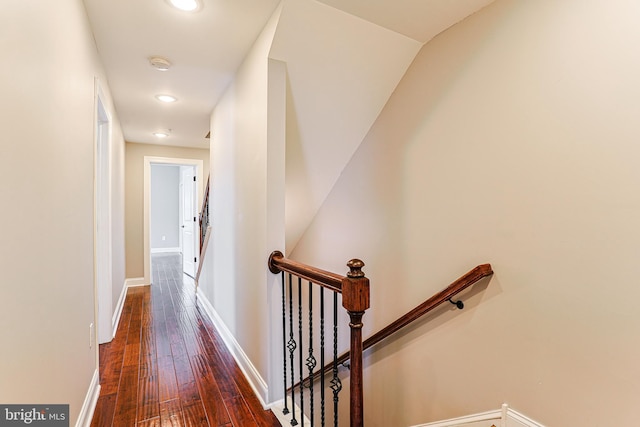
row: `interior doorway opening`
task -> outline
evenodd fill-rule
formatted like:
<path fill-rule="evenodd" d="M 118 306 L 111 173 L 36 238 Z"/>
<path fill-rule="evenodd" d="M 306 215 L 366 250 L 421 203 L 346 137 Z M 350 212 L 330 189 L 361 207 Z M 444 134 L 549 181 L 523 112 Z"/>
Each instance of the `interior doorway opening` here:
<path fill-rule="evenodd" d="M 144 163 L 144 283 L 152 283 L 151 270 L 151 254 L 159 252 L 181 252 L 183 256 L 183 269 L 185 273 L 193 277 L 198 268 L 199 258 L 198 237 L 200 232 L 197 219 L 202 201 L 202 188 L 203 160 L 156 157 L 145 156 Z M 176 232 L 172 236 L 178 235 L 177 240 L 168 241 L 170 233 L 168 228 L 163 229 L 167 232 L 158 231 L 160 221 L 174 224 L 171 233 Z M 164 171 L 165 184 L 159 185 L 159 192 L 152 191 L 157 184 L 153 178 L 160 176 L 155 170 Z M 153 208 L 157 205 L 162 206 L 164 202 L 166 206 L 159 216 Z"/>
<path fill-rule="evenodd" d="M 113 309 L 112 302 L 112 237 L 111 214 L 112 205 L 111 184 L 111 121 L 103 101 L 104 97 L 96 82 L 95 163 L 95 274 L 97 337 L 98 344 L 110 342 L 114 334 L 112 322 Z"/>

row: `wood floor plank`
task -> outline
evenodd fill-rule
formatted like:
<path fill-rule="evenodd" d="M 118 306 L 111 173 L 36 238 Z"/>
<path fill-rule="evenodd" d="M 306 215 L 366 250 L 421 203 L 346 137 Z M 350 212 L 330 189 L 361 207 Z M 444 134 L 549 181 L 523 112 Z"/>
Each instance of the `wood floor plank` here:
<path fill-rule="evenodd" d="M 179 399 L 173 399 L 160 403 L 160 411 L 161 427 L 182 427 L 184 424 L 184 417 L 182 412 L 182 408 Z"/>
<path fill-rule="evenodd" d="M 198 401 L 188 405 L 183 405 L 183 411 L 185 423 L 184 425 L 187 427 L 207 427 L 210 425 L 209 423 L 203 407 L 202 402 Z"/>
<path fill-rule="evenodd" d="M 151 376 L 147 377 L 139 377 L 137 420 L 141 421 L 159 417 L 160 413 L 159 400 L 159 391 L 158 380 L 156 376 Z"/>
<path fill-rule="evenodd" d="M 201 396 L 208 396 L 202 402 L 209 421 L 210 425 L 215 426 L 223 426 L 231 422 L 230 416 L 226 405 L 218 387 L 217 382 L 210 370 L 204 356 L 200 355 L 196 355 L 191 358 L 196 380 Z"/>
<path fill-rule="evenodd" d="M 94 415 L 91 423 L 91 427 L 110 427 L 112 426 L 115 410 L 115 406 L 117 394 L 113 393 L 114 394 L 104 395 L 101 394 L 97 402 L 96 407 L 94 411 Z"/>
<path fill-rule="evenodd" d="M 251 427 L 259 426 L 253 417 L 253 416 L 249 408 L 244 400 L 241 396 L 237 396 L 225 402 L 226 405 L 234 408 L 233 414 L 230 414 L 232 421 L 233 426 Z"/>
<path fill-rule="evenodd" d="M 113 426 L 135 426 L 137 413 L 138 371 L 138 366 L 125 366 L 122 372 L 119 390 L 117 396 Z"/>
<path fill-rule="evenodd" d="M 156 417 L 156 418 L 139 421 L 136 423 L 136 427 L 159 427 L 161 426 L 161 422 L 160 417 Z"/>

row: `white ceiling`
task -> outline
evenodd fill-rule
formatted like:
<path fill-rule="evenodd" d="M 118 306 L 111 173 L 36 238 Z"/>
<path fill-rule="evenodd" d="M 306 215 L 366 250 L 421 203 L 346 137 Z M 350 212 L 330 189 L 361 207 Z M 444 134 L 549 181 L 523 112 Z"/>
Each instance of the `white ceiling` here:
<path fill-rule="evenodd" d="M 111 91 L 126 140 L 132 142 L 208 148 L 207 134 L 212 110 L 251 46 L 278 4 L 280 0 L 204 0 L 204 7 L 195 14 L 174 9 L 164 0 L 84 0 L 100 56 L 104 64 Z M 490 3 L 494 0 L 318 0 L 321 2 L 424 43 L 440 32 Z M 173 66 L 166 72 L 157 71 L 149 65 L 147 58 L 153 55 L 160 55 L 172 60 Z M 168 94 L 178 97 L 178 102 L 171 104 L 162 104 L 153 97 L 158 94 Z M 160 129 L 171 129 L 171 137 L 163 139 L 157 138 L 151 133 Z"/>
<path fill-rule="evenodd" d="M 280 0 L 204 0 L 204 7 L 196 13 L 184 12 L 173 8 L 164 0 L 84 0 L 100 56 L 103 62 L 118 115 L 127 141 L 208 148 L 208 141 L 205 137 L 209 130 L 210 115 L 217 101 L 231 80 L 235 72 Z M 168 71 L 160 72 L 151 67 L 147 59 L 151 55 L 161 55 L 171 60 L 173 65 Z M 162 104 L 153 97 L 157 94 L 169 94 L 177 97 L 178 101 L 172 104 Z M 161 140 L 151 134 L 158 129 L 171 129 L 171 137 Z"/>

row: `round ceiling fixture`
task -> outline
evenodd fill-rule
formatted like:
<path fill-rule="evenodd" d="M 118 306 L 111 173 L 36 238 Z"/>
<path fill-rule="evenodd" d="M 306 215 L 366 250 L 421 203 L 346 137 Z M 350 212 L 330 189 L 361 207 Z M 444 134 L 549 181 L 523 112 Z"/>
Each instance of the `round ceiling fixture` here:
<path fill-rule="evenodd" d="M 170 129 L 167 129 L 163 130 L 159 130 L 155 132 L 153 132 L 153 135 L 159 138 L 166 138 L 170 135 L 171 131 Z"/>
<path fill-rule="evenodd" d="M 177 98 L 171 95 L 164 94 L 160 94 L 155 96 L 156 99 L 164 103 L 172 103 L 177 101 Z"/>
<path fill-rule="evenodd" d="M 192 12 L 198 11 L 202 8 L 202 4 L 200 0 L 167 0 L 169 4 L 178 9 L 183 11 Z"/>
<path fill-rule="evenodd" d="M 168 70 L 171 66 L 172 64 L 167 58 L 160 56 L 152 56 L 148 58 L 150 64 L 156 69 L 160 71 L 164 71 Z"/>

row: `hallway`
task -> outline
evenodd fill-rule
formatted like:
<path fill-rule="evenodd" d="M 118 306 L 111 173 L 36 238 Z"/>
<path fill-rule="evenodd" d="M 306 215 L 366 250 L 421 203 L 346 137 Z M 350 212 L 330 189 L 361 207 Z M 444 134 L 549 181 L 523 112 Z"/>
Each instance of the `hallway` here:
<path fill-rule="evenodd" d="M 223 426 L 227 427 L 280 426 L 274 415 L 263 408 L 208 317 L 201 308 L 194 294 L 192 279 L 182 273 L 180 254 L 157 254 L 152 257 L 152 286 L 132 288 L 128 292 L 116 335 L 112 342 L 100 346 L 101 391 L 91 426 L 133 427 L 164 426 Z"/>

